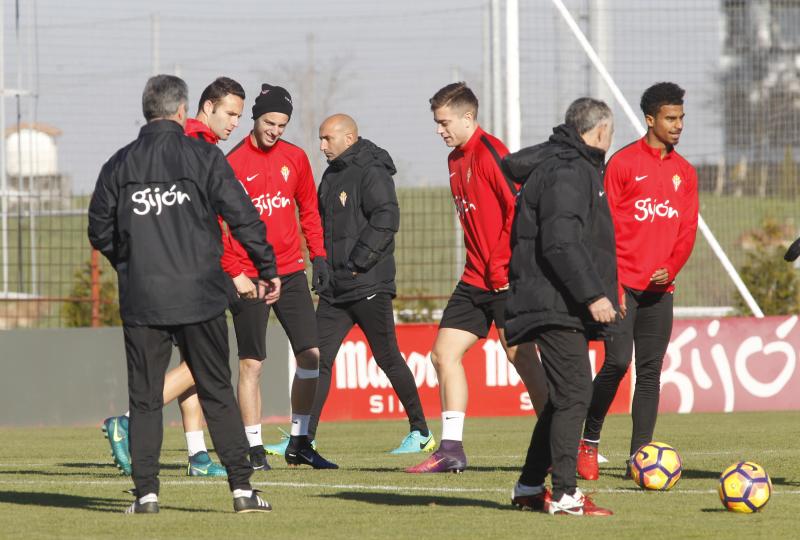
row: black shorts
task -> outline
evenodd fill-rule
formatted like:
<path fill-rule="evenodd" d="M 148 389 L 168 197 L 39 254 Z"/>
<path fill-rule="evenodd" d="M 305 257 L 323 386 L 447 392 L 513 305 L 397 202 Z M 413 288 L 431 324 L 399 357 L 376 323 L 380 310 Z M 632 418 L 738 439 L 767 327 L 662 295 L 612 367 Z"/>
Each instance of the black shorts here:
<path fill-rule="evenodd" d="M 261 360 L 266 359 L 266 333 L 270 307 L 274 307 L 276 315 L 288 337 L 295 355 L 310 348 L 318 348 L 318 337 L 315 312 L 305 273 L 303 270 L 281 277 L 281 291 L 279 300 L 271 306 L 266 305 L 263 300 L 249 299 L 240 299 L 231 307 L 239 358 L 250 358 Z"/>
<path fill-rule="evenodd" d="M 452 328 L 466 331 L 474 334 L 480 338 L 486 338 L 493 321 L 499 330 L 505 327 L 505 317 L 504 313 L 507 294 L 507 290 L 497 293 L 479 288 L 459 281 L 445 308 L 439 328 Z"/>

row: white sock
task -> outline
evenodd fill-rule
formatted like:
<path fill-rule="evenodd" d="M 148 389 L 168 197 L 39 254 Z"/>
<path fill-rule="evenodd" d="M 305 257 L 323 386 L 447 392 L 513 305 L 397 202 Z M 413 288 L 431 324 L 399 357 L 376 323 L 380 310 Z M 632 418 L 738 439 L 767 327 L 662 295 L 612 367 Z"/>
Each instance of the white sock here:
<path fill-rule="evenodd" d="M 446 440 L 463 441 L 463 429 L 465 416 L 465 412 L 457 411 L 442 411 L 442 440 Z"/>
<path fill-rule="evenodd" d="M 233 497 L 235 498 L 244 497 L 248 497 L 246 498 L 252 497 L 253 491 L 251 490 L 237 489 L 233 490 Z"/>
<path fill-rule="evenodd" d="M 149 493 L 144 496 L 139 498 L 138 501 L 141 505 L 142 504 L 153 502 L 158 502 L 158 499 L 157 494 L 153 493 Z"/>
<path fill-rule="evenodd" d="M 263 446 L 263 443 L 261 435 L 261 424 L 255 424 L 257 425 L 245 426 L 246 435 L 250 447 L 257 446 Z"/>
<path fill-rule="evenodd" d="M 583 438 L 582 440 L 587 443 L 590 443 L 595 446 L 599 446 L 599 444 L 600 440 L 594 440 Z"/>
<path fill-rule="evenodd" d="M 302 436 L 308 434 L 308 427 L 310 419 L 310 415 L 306 414 L 305 415 L 297 414 L 293 413 L 291 421 L 291 430 L 290 435 L 295 436 Z"/>
<path fill-rule="evenodd" d="M 186 432 L 185 433 L 189 457 L 191 457 L 200 452 L 207 452 L 207 449 L 204 438 L 204 433 L 201 429 L 200 431 Z"/>

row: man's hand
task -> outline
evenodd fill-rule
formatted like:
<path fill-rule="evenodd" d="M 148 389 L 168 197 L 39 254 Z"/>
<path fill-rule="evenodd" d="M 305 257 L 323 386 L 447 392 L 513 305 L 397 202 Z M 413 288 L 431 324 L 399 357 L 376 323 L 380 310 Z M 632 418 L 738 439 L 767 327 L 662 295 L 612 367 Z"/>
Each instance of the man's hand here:
<path fill-rule="evenodd" d="M 594 320 L 595 321 L 601 323 L 612 323 L 615 319 L 616 313 L 611 302 L 604 296 L 589 304 L 588 308 Z"/>
<path fill-rule="evenodd" d="M 619 304 L 620 312 L 619 310 L 620 319 L 624 319 L 627 313 L 626 298 L 626 294 L 623 290 L 623 294 L 621 295 Z"/>
<path fill-rule="evenodd" d="M 499 293 L 504 291 L 509 290 L 509 283 L 506 283 L 506 284 L 498 288 L 493 289 L 494 294 L 495 293 Z"/>
<path fill-rule="evenodd" d="M 276 302 L 280 296 L 281 282 L 278 276 L 267 281 L 261 280 L 258 281 L 258 298 L 265 300 L 266 304 L 270 305 Z"/>
<path fill-rule="evenodd" d="M 655 284 L 662 285 L 668 284 L 670 281 L 669 271 L 665 268 L 657 268 L 651 277 L 650 281 Z"/>
<path fill-rule="evenodd" d="M 322 256 L 316 256 L 312 262 L 312 290 L 319 294 L 327 290 L 330 284 L 330 272 L 326 258 Z"/>
<path fill-rule="evenodd" d="M 242 273 L 232 279 L 238 293 L 241 298 L 256 298 L 258 293 L 257 288 L 253 281 L 243 273 Z"/>

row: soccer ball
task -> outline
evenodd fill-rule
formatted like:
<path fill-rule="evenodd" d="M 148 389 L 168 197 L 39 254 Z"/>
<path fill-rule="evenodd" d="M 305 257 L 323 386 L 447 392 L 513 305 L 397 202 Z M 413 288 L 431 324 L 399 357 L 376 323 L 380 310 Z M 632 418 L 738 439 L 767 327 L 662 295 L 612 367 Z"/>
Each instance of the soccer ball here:
<path fill-rule="evenodd" d="M 749 513 L 760 511 L 767 503 L 772 493 L 772 485 L 768 473 L 759 465 L 750 461 L 735 463 L 726 469 L 720 477 L 718 491 L 721 500 L 724 507 L 732 512 Z"/>
<path fill-rule="evenodd" d="M 682 461 L 676 450 L 668 444 L 657 442 L 652 442 L 639 448 L 632 458 L 631 463 L 631 477 L 637 485 L 644 489 L 665 491 L 671 489 L 679 480 L 682 470 Z"/>

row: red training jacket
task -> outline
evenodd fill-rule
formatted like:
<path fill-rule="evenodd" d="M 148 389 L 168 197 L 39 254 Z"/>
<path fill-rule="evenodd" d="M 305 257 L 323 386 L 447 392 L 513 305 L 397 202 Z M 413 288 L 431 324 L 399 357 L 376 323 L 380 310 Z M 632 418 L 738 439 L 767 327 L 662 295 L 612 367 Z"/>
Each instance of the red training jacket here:
<path fill-rule="evenodd" d="M 215 145 L 219 142 L 219 139 L 207 125 L 193 118 L 188 118 L 184 128 L 184 133 L 188 136 L 198 139 L 200 139 Z"/>
<path fill-rule="evenodd" d="M 696 170 L 674 149 L 661 158 L 659 149 L 651 148 L 643 137 L 616 152 L 608 162 L 604 181 L 615 229 L 619 284 L 633 289 L 653 291 L 674 291 L 674 280 L 690 256 L 695 241 L 698 218 L 698 191 Z M 666 285 L 657 285 L 650 282 L 651 275 L 658 268 L 668 269 L 671 282 Z"/>
<path fill-rule="evenodd" d="M 248 135 L 226 156 L 241 184 L 247 192 L 267 227 L 267 239 L 274 248 L 279 276 L 305 270 L 295 209 L 299 209 L 300 225 L 308 247 L 311 259 L 325 254 L 315 183 L 308 158 L 301 148 L 280 139 L 269 149 L 265 151 L 258 148 Z M 248 277 L 257 277 L 257 271 L 243 247 L 229 234 L 223 234 L 224 253 L 222 259 L 223 269 L 233 278 L 244 272 Z"/>
<path fill-rule="evenodd" d="M 510 234 L 515 208 L 515 196 L 500 167 L 500 161 L 509 152 L 501 141 L 478 127 L 469 140 L 448 155 L 448 164 L 451 190 L 455 206 L 463 228 L 466 251 L 466 262 L 461 281 L 484 290 L 498 289 L 508 284 L 508 268 L 510 256 Z"/>

